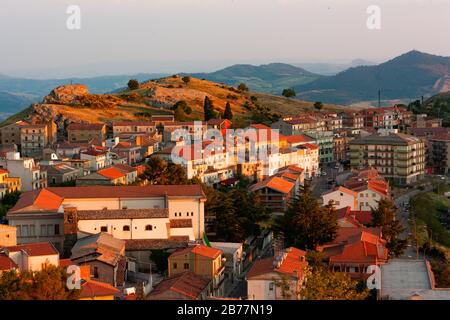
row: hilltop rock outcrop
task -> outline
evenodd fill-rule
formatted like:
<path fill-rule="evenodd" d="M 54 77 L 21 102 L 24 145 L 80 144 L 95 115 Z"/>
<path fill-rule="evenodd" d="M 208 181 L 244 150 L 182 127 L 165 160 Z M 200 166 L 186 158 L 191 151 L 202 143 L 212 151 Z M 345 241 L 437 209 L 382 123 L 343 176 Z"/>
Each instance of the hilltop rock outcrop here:
<path fill-rule="evenodd" d="M 80 98 L 89 95 L 89 90 L 85 85 L 79 84 L 72 84 L 70 85 L 66 85 L 60 86 L 52 90 L 49 95 L 45 96 L 43 100 L 43 104 L 73 104 L 78 102 Z"/>

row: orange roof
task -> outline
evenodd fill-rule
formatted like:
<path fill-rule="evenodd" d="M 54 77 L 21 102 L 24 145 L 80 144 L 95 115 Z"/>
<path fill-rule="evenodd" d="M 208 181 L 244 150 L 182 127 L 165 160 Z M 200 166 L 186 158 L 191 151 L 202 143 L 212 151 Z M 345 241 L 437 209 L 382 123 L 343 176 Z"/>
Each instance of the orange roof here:
<path fill-rule="evenodd" d="M 192 253 L 198 255 L 199 255 L 213 259 L 217 258 L 218 256 L 222 254 L 222 251 L 218 249 L 202 245 L 198 245 L 190 247 L 180 250 L 173 252 L 169 258 L 183 254 Z"/>
<path fill-rule="evenodd" d="M 41 242 L 39 243 L 32 243 L 13 246 L 6 247 L 6 248 L 9 252 L 13 252 L 24 251 L 27 255 L 32 256 L 56 255 L 59 255 L 59 253 L 55 248 L 50 242 Z"/>
<path fill-rule="evenodd" d="M 125 177 L 125 173 L 124 173 L 120 170 L 114 167 L 110 167 L 108 168 L 102 169 L 96 172 L 99 174 L 107 178 L 112 180 L 117 179 L 124 177 Z"/>
<path fill-rule="evenodd" d="M 284 257 L 278 267 L 276 264 L 276 261 L 274 257 L 258 260 L 255 263 L 249 271 L 246 278 L 251 278 L 272 273 L 273 272 L 279 273 L 299 278 L 303 277 L 303 270 L 308 264 L 305 258 L 306 252 L 302 250 L 292 247 L 285 249 Z"/>
<path fill-rule="evenodd" d="M 299 135 L 285 136 L 284 135 L 284 140 L 291 144 L 296 143 L 306 143 L 315 141 L 311 138 L 301 134 L 297 134 Z"/>
<path fill-rule="evenodd" d="M 281 178 L 276 176 L 273 176 L 269 178 L 255 184 L 250 187 L 251 192 L 252 191 L 259 190 L 266 187 L 280 192 L 286 194 L 290 193 L 294 187 L 295 185 L 291 182 L 285 180 Z"/>
<path fill-rule="evenodd" d="M 150 185 L 146 186 L 103 186 L 69 187 L 52 187 L 23 193 L 17 203 L 8 213 L 33 212 L 38 211 L 57 212 L 64 199 L 97 199 L 114 198 L 136 198 L 157 196 L 198 197 L 204 199 L 205 195 L 202 189 L 201 185 Z"/>
<path fill-rule="evenodd" d="M 21 195 L 18 202 L 16 204 L 10 211 L 12 212 L 20 210 L 21 211 L 57 211 L 61 205 L 63 200 L 61 197 L 47 189 L 41 189 L 37 190 L 26 192 Z"/>
<path fill-rule="evenodd" d="M 92 298 L 102 296 L 112 296 L 116 295 L 120 293 L 120 290 L 116 288 L 109 284 L 97 281 L 91 280 L 84 280 L 86 279 L 82 280 L 81 288 L 81 292 L 80 293 L 79 298 Z"/>
<path fill-rule="evenodd" d="M 316 150 L 314 149 L 320 149 L 318 148 L 320 147 L 315 144 L 307 143 L 302 146 L 304 146 L 310 149 Z"/>
<path fill-rule="evenodd" d="M 9 173 L 8 170 L 1 168 L 0 169 L 0 174 L 5 174 Z"/>
<path fill-rule="evenodd" d="M 157 296 L 163 294 L 168 291 L 172 291 L 183 295 L 191 299 L 197 299 L 201 293 L 209 284 L 210 280 L 205 277 L 196 274 L 188 271 L 189 272 L 185 272 L 177 274 L 165 279 L 158 284 L 150 294 L 150 300 L 153 296 Z"/>

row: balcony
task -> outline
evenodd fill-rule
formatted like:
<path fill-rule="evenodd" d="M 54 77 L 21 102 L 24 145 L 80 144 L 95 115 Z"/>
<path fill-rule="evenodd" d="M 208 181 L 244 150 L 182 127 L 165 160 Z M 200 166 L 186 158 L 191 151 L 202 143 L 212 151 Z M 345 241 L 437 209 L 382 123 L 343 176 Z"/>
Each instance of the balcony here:
<path fill-rule="evenodd" d="M 219 288 L 225 277 L 225 266 L 224 263 L 216 273 L 213 279 L 213 283 L 214 289 L 215 289 Z"/>

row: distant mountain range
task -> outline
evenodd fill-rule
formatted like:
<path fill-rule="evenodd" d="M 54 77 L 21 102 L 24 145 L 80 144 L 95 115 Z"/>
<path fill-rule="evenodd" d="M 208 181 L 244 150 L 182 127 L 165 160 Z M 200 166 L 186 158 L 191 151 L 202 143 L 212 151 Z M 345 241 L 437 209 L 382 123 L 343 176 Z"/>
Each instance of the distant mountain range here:
<path fill-rule="evenodd" d="M 83 83 L 89 87 L 90 92 L 95 93 L 103 93 L 110 92 L 123 87 L 127 84 L 128 80 L 132 78 L 142 81 L 167 76 L 164 74 L 138 74 L 134 75 L 102 76 L 97 77 L 87 78 L 53 79 L 43 80 L 9 77 L 10 76 L 0 75 L 0 119 L 3 112 L 3 115 L 17 112 L 26 107 L 30 104 L 38 102 L 54 88 L 61 85 L 73 83 Z"/>
<path fill-rule="evenodd" d="M 378 91 L 381 90 L 381 99 L 388 103 L 392 100 L 414 100 L 423 96 L 427 98 L 441 92 L 450 91 L 450 57 L 443 57 L 415 51 L 411 51 L 389 61 L 376 65 L 369 61 L 358 59 L 347 65 L 320 64 L 301 64 L 302 67 L 281 63 L 274 63 L 256 66 L 247 64 L 234 65 L 214 72 L 206 73 L 194 73 L 189 75 L 194 77 L 228 85 L 236 86 L 243 81 L 252 91 L 280 95 L 285 88 L 293 88 L 297 94 L 296 98 L 305 101 L 319 101 L 327 103 L 348 105 L 369 102 L 378 100 Z M 98 93 L 117 92 L 124 88 L 130 78 L 135 78 L 141 82 L 152 79 L 168 76 L 164 74 L 137 74 L 133 75 L 107 76 L 84 78 L 38 80 L 10 77 L 0 75 L 0 118 L 19 111 L 33 102 L 38 102 L 54 88 L 60 85 L 74 83 L 82 83 L 88 87 L 91 93 Z M 337 72 L 343 68 L 349 68 L 334 75 L 325 76 Z"/>
<path fill-rule="evenodd" d="M 313 101 L 320 101 L 329 103 L 346 104 L 378 99 L 378 90 L 381 90 L 381 96 L 382 100 L 395 99 L 416 99 L 422 96 L 429 96 L 450 90 L 450 57 L 443 57 L 415 51 L 411 51 L 407 53 L 381 64 L 373 66 L 361 66 L 349 69 L 334 76 L 324 77 L 303 85 L 294 86 L 298 99 Z"/>
<path fill-rule="evenodd" d="M 288 64 L 280 63 L 269 64 L 257 66 L 246 64 L 241 64 L 235 65 L 210 73 L 198 73 L 190 74 L 194 77 L 208 80 L 229 85 L 236 86 L 240 83 L 244 83 L 253 91 L 262 92 L 281 95 L 283 89 L 293 87 L 311 82 L 322 77 L 322 75 L 316 74 L 299 67 Z"/>
<path fill-rule="evenodd" d="M 377 65 L 377 63 L 370 61 L 362 59 L 356 59 L 346 64 L 321 63 L 299 63 L 294 65 L 307 70 L 313 73 L 322 75 L 329 76 L 335 75 L 352 67 Z"/>

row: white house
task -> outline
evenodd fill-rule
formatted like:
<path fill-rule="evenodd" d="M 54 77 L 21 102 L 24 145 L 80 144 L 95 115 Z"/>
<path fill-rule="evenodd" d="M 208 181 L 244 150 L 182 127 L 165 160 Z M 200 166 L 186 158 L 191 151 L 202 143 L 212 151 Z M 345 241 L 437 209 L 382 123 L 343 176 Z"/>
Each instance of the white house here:
<path fill-rule="evenodd" d="M 35 162 L 33 158 L 21 158 L 20 153 L 16 152 L 8 152 L 5 158 L 0 159 L 0 167 L 8 170 L 11 176 L 18 177 L 21 179 L 21 190 L 26 191 L 36 190 L 47 186 L 47 172 L 38 165 Z"/>

